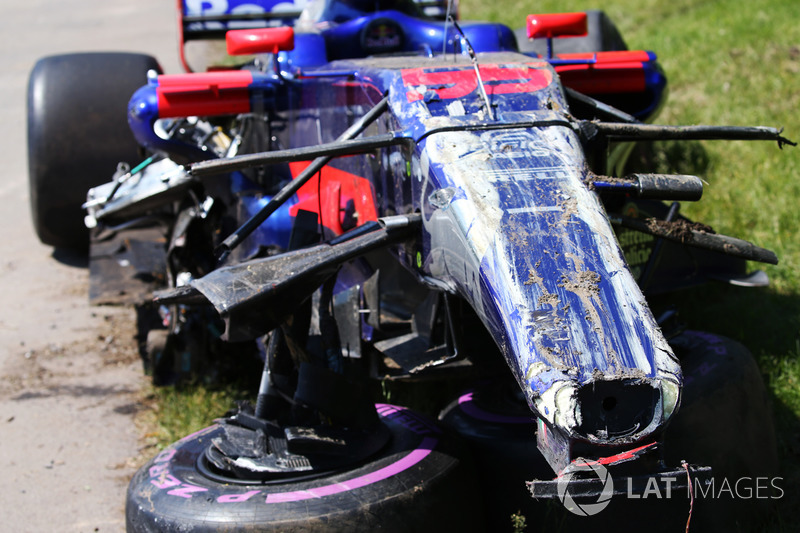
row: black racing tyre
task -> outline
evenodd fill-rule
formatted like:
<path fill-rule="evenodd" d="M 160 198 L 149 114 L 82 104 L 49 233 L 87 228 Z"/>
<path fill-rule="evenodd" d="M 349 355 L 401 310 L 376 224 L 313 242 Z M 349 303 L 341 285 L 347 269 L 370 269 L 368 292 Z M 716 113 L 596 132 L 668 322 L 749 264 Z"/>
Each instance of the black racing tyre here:
<path fill-rule="evenodd" d="M 553 38 L 553 54 L 572 53 L 582 53 L 606 51 L 623 51 L 628 49 L 618 29 L 611 19 L 601 10 L 587 10 L 587 35 L 583 37 Z M 528 40 L 526 27 L 515 30 L 518 47 L 521 52 L 534 52 L 543 56 L 547 54 L 547 44 L 546 39 Z"/>
<path fill-rule="evenodd" d="M 539 450 L 536 437 L 537 425 L 521 396 L 515 400 L 511 387 L 500 384 L 484 384 L 465 393 L 442 412 L 440 418 L 443 424 L 454 431 L 467 442 L 474 454 L 479 479 L 483 486 L 490 486 L 494 489 L 484 495 L 485 514 L 489 531 L 517 531 L 513 520 L 523 518 L 538 531 L 553 531 L 575 533 L 587 531 L 613 531 L 617 533 L 632 533 L 641 531 L 644 522 L 649 533 L 669 533 L 685 527 L 685 501 L 661 499 L 631 500 L 615 497 L 607 509 L 594 516 L 581 516 L 568 512 L 559 499 L 534 499 L 526 485 L 526 481 L 554 479 L 556 475 Z M 657 515 L 658 521 L 645 522 Z"/>
<path fill-rule="evenodd" d="M 690 464 L 713 467 L 715 490 L 696 497 L 691 520 L 692 531 L 750 531 L 768 516 L 772 499 L 786 490 L 788 482 L 777 477 L 777 447 L 767 393 L 758 368 L 750 352 L 738 342 L 711 333 L 686 331 L 669 341 L 681 362 L 684 378 L 681 406 L 667 427 L 662 448 L 666 466 L 679 468 L 683 460 Z M 510 515 L 519 512 L 544 530 L 575 531 L 593 530 L 640 531 L 642 522 L 637 519 L 660 515 L 658 522 L 648 524 L 647 529 L 653 532 L 681 530 L 686 525 L 689 498 L 624 500 L 613 502 L 609 509 L 593 517 L 580 517 L 567 513 L 558 501 L 532 500 L 524 486 L 524 480 L 553 478 L 553 474 L 536 446 L 536 427 L 524 401 L 516 396 L 515 384 L 482 384 L 464 394 L 445 409 L 439 417 L 443 424 L 463 438 L 472 449 L 481 485 L 495 487 L 484 498 L 486 519 L 493 531 L 510 530 Z M 739 479 L 739 494 L 732 498 L 725 488 L 735 491 Z"/>
<path fill-rule="evenodd" d="M 665 458 L 668 464 L 680 464 L 681 459 L 693 464 L 712 466 L 714 483 L 713 496 L 697 495 L 692 524 L 699 531 L 749 531 L 770 512 L 770 505 L 787 487 L 776 477 L 778 470 L 776 438 L 767 391 L 753 356 L 743 345 L 726 337 L 700 331 L 686 331 L 669 341 L 681 361 L 684 378 L 683 394 L 679 411 L 673 416 L 665 436 Z M 726 481 L 734 495 L 724 489 Z"/>
<path fill-rule="evenodd" d="M 80 250 L 88 247 L 88 230 L 84 227 L 82 206 L 88 189 L 110 180 L 121 160 L 135 166 L 141 157 L 136 143 L 127 125 L 127 104 L 133 93 L 146 83 L 146 72 L 151 69 L 161 72 L 157 62 L 152 56 L 130 53 L 81 53 L 44 57 L 37 62 L 30 75 L 27 94 L 28 163 L 31 210 L 34 227 L 41 242 L 59 248 Z"/>
<path fill-rule="evenodd" d="M 525 482 L 535 479 L 548 479 L 554 477 L 554 473 L 538 449 L 536 439 L 536 421 L 524 400 L 516 383 L 512 381 L 486 384 L 464 393 L 442 411 L 439 418 L 443 425 L 452 430 L 468 443 L 473 454 L 481 485 L 493 488 L 484 494 L 482 501 L 489 531 L 511 531 L 511 514 L 520 513 L 530 521 L 536 521 L 537 527 L 546 523 L 541 521 L 547 506 L 532 499 Z"/>
<path fill-rule="evenodd" d="M 287 480 L 265 484 L 255 484 L 217 478 L 204 465 L 204 452 L 209 443 L 222 429 L 215 425 L 182 440 L 166 449 L 137 472 L 129 486 L 126 505 L 126 524 L 128 533 L 187 531 L 197 532 L 246 530 L 294 532 L 325 531 L 483 531 L 477 483 L 471 470 L 456 443 L 432 423 L 407 409 L 386 405 L 378 405 L 378 413 L 392 434 L 391 440 L 377 456 L 349 471 L 327 474 L 308 480 Z"/>

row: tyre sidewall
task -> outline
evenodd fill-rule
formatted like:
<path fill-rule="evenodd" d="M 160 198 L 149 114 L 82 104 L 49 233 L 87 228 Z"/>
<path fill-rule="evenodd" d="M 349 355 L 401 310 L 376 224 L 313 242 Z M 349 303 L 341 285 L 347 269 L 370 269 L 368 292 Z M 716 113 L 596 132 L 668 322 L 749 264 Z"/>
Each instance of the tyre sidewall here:
<path fill-rule="evenodd" d="M 692 525 L 703 531 L 728 531 L 749 530 L 769 513 L 771 501 L 769 491 L 764 491 L 763 498 L 747 497 L 746 491 L 735 494 L 721 490 L 727 485 L 737 491 L 736 483 L 741 480 L 739 487 L 749 487 L 755 491 L 756 485 L 768 485 L 778 472 L 776 439 L 768 394 L 753 356 L 742 344 L 720 335 L 697 331 L 687 331 L 670 341 L 683 369 L 684 383 L 681 405 L 667 428 L 664 440 L 666 464 L 679 464 L 683 461 L 712 468 L 714 483 L 713 496 L 696 499 Z"/>
<path fill-rule="evenodd" d="M 221 429 L 213 426 L 184 439 L 163 451 L 136 474 L 129 487 L 126 514 L 128 531 L 223 531 L 251 527 L 263 531 L 363 531 L 377 529 L 388 531 L 480 531 L 482 526 L 477 486 L 468 463 L 460 458 L 464 453 L 451 437 L 429 421 L 406 409 L 381 405 L 378 412 L 392 434 L 391 442 L 376 458 L 357 468 L 311 480 L 267 485 L 225 484 L 213 481 L 199 472 L 197 460 Z"/>
<path fill-rule="evenodd" d="M 30 202 L 35 230 L 43 243 L 59 248 L 84 249 L 88 246 L 88 230 L 83 226 L 83 206 L 88 189 L 110 180 L 120 161 L 137 164 L 140 158 L 139 150 L 127 123 L 127 104 L 134 91 L 147 83 L 146 74 L 149 69 L 161 70 L 157 62 L 151 55 L 109 52 L 56 55 L 40 59 L 33 68 L 29 79 L 27 95 L 27 125 Z"/>

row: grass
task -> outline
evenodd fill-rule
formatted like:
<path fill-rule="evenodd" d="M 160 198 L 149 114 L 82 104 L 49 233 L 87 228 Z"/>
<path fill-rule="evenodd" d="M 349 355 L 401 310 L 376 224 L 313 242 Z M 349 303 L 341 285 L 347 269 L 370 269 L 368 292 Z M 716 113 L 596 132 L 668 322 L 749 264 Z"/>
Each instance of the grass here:
<path fill-rule="evenodd" d="M 800 141 L 800 3 L 795 0 L 725 0 L 628 0 L 580 1 L 546 0 L 525 4 L 504 0 L 492 2 L 461 0 L 461 15 L 464 20 L 493 20 L 514 27 L 523 26 L 527 13 L 604 9 L 619 27 L 630 48 L 655 50 L 670 82 L 670 97 L 657 122 L 667 124 L 762 125 L 785 128 L 786 137 Z M 783 477 L 788 480 L 800 480 L 800 270 L 800 208 L 800 148 L 787 148 L 780 152 L 773 142 L 716 142 L 656 144 L 656 171 L 699 173 L 708 183 L 703 201 L 682 207 L 684 214 L 714 227 L 718 232 L 742 238 L 775 251 L 781 260 L 778 266 L 751 265 L 766 270 L 772 281 L 769 289 L 747 289 L 720 286 L 704 288 L 685 298 L 681 314 L 692 327 L 724 334 L 745 343 L 756 355 L 773 400 Z M 170 442 L 208 423 L 210 419 L 231 406 L 236 391 L 197 388 L 182 392 L 163 388 L 155 392 L 161 443 Z M 800 520 L 800 491 L 788 489 L 776 521 L 789 529 Z"/>
<path fill-rule="evenodd" d="M 227 411 L 236 407 L 237 402 L 250 397 L 255 393 L 252 389 L 244 389 L 234 385 L 224 385 L 213 387 L 202 385 L 186 385 L 184 386 L 153 387 L 147 398 L 147 404 L 150 408 L 142 412 L 139 422 L 146 430 L 146 438 L 150 444 L 160 449 L 212 423 L 213 419 L 223 416 Z"/>

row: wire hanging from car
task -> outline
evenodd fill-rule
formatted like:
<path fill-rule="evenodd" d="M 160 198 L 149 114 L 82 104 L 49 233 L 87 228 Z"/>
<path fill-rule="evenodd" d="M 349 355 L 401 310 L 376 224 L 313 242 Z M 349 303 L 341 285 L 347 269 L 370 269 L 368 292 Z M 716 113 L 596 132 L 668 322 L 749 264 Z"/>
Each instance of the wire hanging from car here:
<path fill-rule="evenodd" d="M 689 489 L 690 499 L 689 511 L 685 531 L 689 533 L 694 501 L 694 496 L 693 483 L 688 463 L 684 459 L 680 462 L 682 466 L 686 472 L 687 476 Z"/>
<path fill-rule="evenodd" d="M 495 120 L 493 110 L 487 94 L 485 88 L 483 81 L 481 77 L 478 63 L 477 56 L 468 39 L 463 31 L 453 17 L 449 15 L 449 19 L 461 36 L 467 47 L 476 76 L 477 79 L 479 92 L 485 104 L 487 114 L 491 120 Z"/>

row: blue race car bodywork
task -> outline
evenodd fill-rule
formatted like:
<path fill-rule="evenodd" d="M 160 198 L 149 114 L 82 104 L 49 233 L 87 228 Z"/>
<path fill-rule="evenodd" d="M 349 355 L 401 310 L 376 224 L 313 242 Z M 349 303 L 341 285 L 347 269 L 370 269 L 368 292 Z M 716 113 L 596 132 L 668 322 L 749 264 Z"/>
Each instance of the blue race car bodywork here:
<path fill-rule="evenodd" d="M 156 297 L 162 306 L 177 306 L 183 314 L 211 304 L 225 323 L 220 342 L 252 342 L 302 316 L 304 306 L 320 301 L 319 327 L 325 348 L 315 361 L 333 373 L 409 379 L 443 375 L 487 359 L 504 359 L 537 425 L 537 446 L 556 475 L 582 457 L 606 458 L 646 448 L 660 439 L 681 402 L 683 382 L 680 364 L 647 303 L 641 281 L 660 291 L 701 281 L 711 276 L 743 279 L 744 259 L 775 262 L 772 252 L 691 226 L 647 202 L 698 198 L 703 184 L 695 177 L 642 174 L 606 179 L 609 143 L 641 139 L 710 137 L 785 140 L 768 128 L 671 128 L 646 125 L 662 104 L 667 84 L 652 52 L 602 51 L 544 56 L 521 52 L 513 31 L 503 25 L 426 19 L 414 3 L 311 2 L 301 13 L 271 2 L 230 3 L 220 12 L 197 10 L 193 2 L 182 3 L 184 39 L 227 35 L 229 52 L 256 56 L 238 69 L 151 77 L 129 102 L 129 121 L 135 138 L 153 157 L 125 179 L 90 190 L 88 206 L 92 225 L 109 226 L 150 212 L 172 216 L 167 258 L 172 288 Z M 565 19 L 532 18 L 528 35 L 550 37 L 585 31 L 585 19 L 570 13 Z M 657 270 L 662 244 L 691 250 L 689 274 L 667 261 Z M 201 233 L 201 258 L 186 259 L 191 231 Z M 328 307 L 335 310 L 333 342 L 327 342 L 324 321 Z M 637 210 L 657 212 L 660 222 L 630 215 Z M 635 245 L 644 258 L 631 263 L 626 243 Z M 647 239 L 622 239 L 633 231 Z"/>

